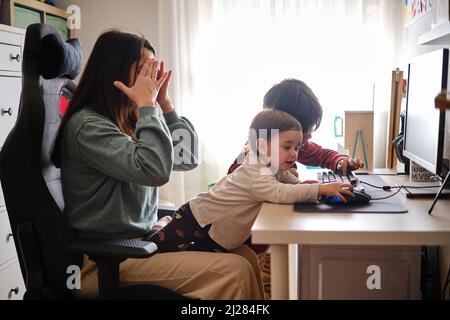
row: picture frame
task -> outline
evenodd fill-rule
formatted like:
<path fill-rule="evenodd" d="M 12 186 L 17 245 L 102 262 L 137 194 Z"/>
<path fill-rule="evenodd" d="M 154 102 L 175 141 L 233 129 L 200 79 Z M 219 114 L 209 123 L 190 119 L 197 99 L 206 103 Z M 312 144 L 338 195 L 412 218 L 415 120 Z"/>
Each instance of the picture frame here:
<path fill-rule="evenodd" d="M 404 15 L 405 27 L 408 27 L 415 23 L 423 17 L 432 13 L 433 5 L 434 0 L 404 0 Z"/>

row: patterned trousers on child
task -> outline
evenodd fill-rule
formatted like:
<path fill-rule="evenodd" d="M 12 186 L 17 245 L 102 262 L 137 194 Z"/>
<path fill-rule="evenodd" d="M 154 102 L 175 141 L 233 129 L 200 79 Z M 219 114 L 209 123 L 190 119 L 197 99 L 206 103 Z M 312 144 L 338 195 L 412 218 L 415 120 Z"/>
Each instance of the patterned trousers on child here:
<path fill-rule="evenodd" d="M 194 251 L 221 252 L 227 252 L 227 250 L 222 247 L 209 237 L 208 231 L 212 225 L 209 225 L 202 228 L 198 223 L 192 213 L 189 203 L 186 203 L 177 210 L 169 223 L 163 228 L 158 231 L 148 234 L 145 238 L 146 241 L 154 242 L 158 247 L 158 252 Z"/>

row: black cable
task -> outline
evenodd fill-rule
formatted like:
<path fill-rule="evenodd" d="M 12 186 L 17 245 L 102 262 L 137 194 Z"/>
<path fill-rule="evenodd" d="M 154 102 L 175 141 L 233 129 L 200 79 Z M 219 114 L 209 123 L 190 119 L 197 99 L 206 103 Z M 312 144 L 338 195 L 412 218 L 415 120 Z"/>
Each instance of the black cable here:
<path fill-rule="evenodd" d="M 438 188 L 442 187 L 440 185 L 432 186 L 384 186 L 382 187 L 373 185 L 369 183 L 359 180 L 360 182 L 361 183 L 377 189 L 382 189 L 380 190 L 388 191 L 392 189 L 402 188 L 419 189 Z"/>
<path fill-rule="evenodd" d="M 399 189 L 394 193 L 388 196 L 380 198 L 373 198 L 372 196 L 371 200 L 377 200 L 375 201 L 382 200 L 383 200 L 391 198 L 398 194 L 404 187 L 402 186 L 403 187 L 399 187 Z"/>
<path fill-rule="evenodd" d="M 412 189 L 427 189 L 438 188 L 442 187 L 439 185 L 435 185 L 437 186 L 403 186 L 401 187 Z"/>
<path fill-rule="evenodd" d="M 422 187 L 412 186 L 384 186 L 382 187 L 378 186 L 359 180 L 360 183 L 364 184 L 377 189 L 383 190 L 387 192 L 393 189 L 398 189 L 396 192 L 388 196 L 380 198 L 372 198 L 371 200 L 379 201 L 380 200 L 385 200 L 393 197 L 399 193 L 402 189 L 404 189 L 408 192 L 407 188 L 417 189 L 428 188 L 440 188 L 440 186 L 426 186 Z"/>
<path fill-rule="evenodd" d="M 381 189 L 382 190 L 387 191 L 394 188 L 399 188 L 398 186 L 394 187 L 387 186 L 381 187 L 373 185 L 369 183 L 365 182 L 361 180 L 358 181 L 361 183 L 377 189 Z"/>

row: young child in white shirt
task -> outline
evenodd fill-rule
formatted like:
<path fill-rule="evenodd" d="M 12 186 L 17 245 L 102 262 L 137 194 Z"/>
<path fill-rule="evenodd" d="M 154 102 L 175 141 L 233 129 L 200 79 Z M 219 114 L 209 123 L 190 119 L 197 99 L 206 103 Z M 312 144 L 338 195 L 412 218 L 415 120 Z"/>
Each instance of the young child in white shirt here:
<path fill-rule="evenodd" d="M 316 183 L 302 183 L 289 170 L 297 159 L 297 154 L 302 142 L 302 129 L 300 123 L 293 117 L 286 112 L 268 109 L 259 113 L 252 121 L 249 140 L 250 150 L 242 165 L 236 170 L 222 179 L 207 192 L 199 194 L 187 203 L 178 208 L 172 220 L 162 229 L 152 234 L 148 234 L 146 240 L 156 243 L 159 252 L 168 252 L 186 250 L 225 252 L 232 250 L 243 244 L 251 234 L 251 228 L 264 202 L 287 204 L 298 202 L 316 202 L 320 196 L 337 196 L 345 202 L 344 194 L 353 195 L 351 185 L 339 183 L 322 184 Z"/>

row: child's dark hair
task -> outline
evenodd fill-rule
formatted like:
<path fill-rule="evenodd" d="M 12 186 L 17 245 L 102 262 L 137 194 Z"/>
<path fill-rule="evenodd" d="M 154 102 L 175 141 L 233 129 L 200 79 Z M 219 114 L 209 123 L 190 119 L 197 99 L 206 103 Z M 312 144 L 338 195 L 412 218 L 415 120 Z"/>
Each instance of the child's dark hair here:
<path fill-rule="evenodd" d="M 268 140 L 266 141 L 270 141 L 271 137 L 271 131 L 276 129 L 280 133 L 285 131 L 294 130 L 302 132 L 302 127 L 300 123 L 294 117 L 289 114 L 285 112 L 280 111 L 271 109 L 266 109 L 257 114 L 254 118 L 252 122 L 250 127 L 250 131 L 254 134 L 256 133 L 256 139 L 263 138 Z M 264 132 L 263 136 L 259 135 Z"/>
<path fill-rule="evenodd" d="M 323 110 L 317 98 L 309 87 L 302 81 L 295 79 L 287 79 L 275 85 L 268 91 L 264 97 L 263 105 L 264 109 L 272 109 L 287 112 L 300 122 L 305 133 L 306 132 L 311 129 L 316 130 L 319 128 L 322 118 Z"/>

